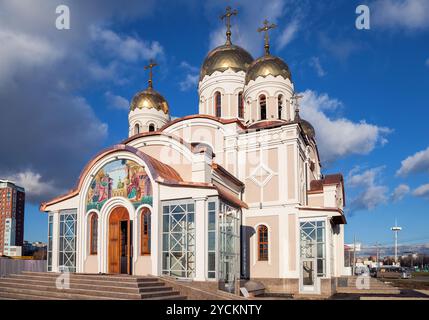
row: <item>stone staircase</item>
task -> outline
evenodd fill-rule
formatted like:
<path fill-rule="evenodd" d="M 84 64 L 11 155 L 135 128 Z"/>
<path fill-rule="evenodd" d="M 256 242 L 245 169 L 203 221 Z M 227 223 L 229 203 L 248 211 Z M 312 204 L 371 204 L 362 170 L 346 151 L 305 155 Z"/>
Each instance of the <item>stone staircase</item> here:
<path fill-rule="evenodd" d="M 4 299 L 45 300 L 156 300 L 183 300 L 187 298 L 174 290 L 171 286 L 167 286 L 164 281 L 156 277 L 142 277 L 123 275 L 76 274 L 76 273 L 67 274 L 30 272 L 24 272 L 20 274 L 13 274 L 0 279 L 0 300 Z M 65 279 L 61 282 L 57 279 Z"/>
<path fill-rule="evenodd" d="M 384 294 L 388 295 L 393 294 L 393 295 L 400 294 L 400 290 L 399 289 L 372 277 L 367 277 L 350 276 L 346 277 L 341 277 L 337 279 L 337 293 L 358 294 Z"/>

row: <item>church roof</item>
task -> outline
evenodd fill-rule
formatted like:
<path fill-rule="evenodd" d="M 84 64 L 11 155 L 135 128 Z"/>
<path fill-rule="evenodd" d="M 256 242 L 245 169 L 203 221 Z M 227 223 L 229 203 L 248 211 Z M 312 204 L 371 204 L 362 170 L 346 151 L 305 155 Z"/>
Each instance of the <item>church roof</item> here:
<path fill-rule="evenodd" d="M 119 144 L 104 150 L 97 154 L 94 158 L 90 160 L 82 171 L 79 177 L 75 188 L 71 190 L 67 193 L 45 202 L 40 205 L 40 211 L 45 211 L 48 206 L 61 202 L 74 197 L 80 193 L 84 179 L 95 164 L 104 157 L 119 151 L 126 151 L 136 155 L 143 160 L 153 179 L 162 184 L 174 187 L 189 187 L 214 189 L 218 191 L 219 196 L 227 202 L 238 207 L 248 208 L 247 204 L 238 198 L 231 192 L 219 186 L 216 186 L 210 183 L 190 182 L 184 181 L 178 172 L 170 166 L 162 162 L 131 146 L 123 144 Z M 201 149 L 196 149 L 200 151 L 201 153 Z M 158 132 L 157 134 L 163 134 Z M 218 170 L 220 170 L 216 165 Z M 224 168 L 223 170 L 227 172 Z"/>
<path fill-rule="evenodd" d="M 247 51 L 240 47 L 229 43 L 227 43 L 210 51 L 204 61 L 200 71 L 200 82 L 206 75 L 210 76 L 216 71 L 223 72 L 230 69 L 236 72 L 241 71 L 246 71 L 249 66 L 252 62 L 253 58 Z"/>
<path fill-rule="evenodd" d="M 151 174 L 154 180 L 166 182 L 172 181 L 176 182 L 179 181 L 183 181 L 178 172 L 170 166 L 148 155 L 133 147 L 122 144 L 119 144 L 104 150 L 97 154 L 84 168 L 79 177 L 75 188 L 71 190 L 66 194 L 57 197 L 40 205 L 40 210 L 45 211 L 46 207 L 53 204 L 72 198 L 80 192 L 83 184 L 84 179 L 93 166 L 101 159 L 106 156 L 115 152 L 122 151 L 127 151 L 136 155 L 145 162 L 148 170 Z"/>
<path fill-rule="evenodd" d="M 164 112 L 164 114 L 169 114 L 169 108 L 168 104 L 166 100 L 160 93 L 156 91 L 151 87 L 137 93 L 133 98 L 130 105 L 130 111 L 134 111 L 136 109 L 155 109 Z"/>
<path fill-rule="evenodd" d="M 291 73 L 288 66 L 281 58 L 274 56 L 268 54 L 263 56 L 252 62 L 247 71 L 245 81 L 246 86 L 250 81 L 255 80 L 259 77 L 266 77 L 270 75 L 274 77 L 281 76 L 285 79 L 291 79 Z"/>
<path fill-rule="evenodd" d="M 240 120 L 235 118 L 233 119 L 226 119 L 217 117 L 210 115 L 201 114 L 197 114 L 195 115 L 191 115 L 176 119 L 168 123 L 162 127 L 159 131 L 163 131 L 169 127 L 177 123 L 188 120 L 195 119 L 207 119 L 212 120 L 218 122 L 222 124 L 228 124 L 235 123 L 243 129 L 247 128 L 246 127 Z"/>
<path fill-rule="evenodd" d="M 343 204 L 345 207 L 345 201 L 344 182 L 344 178 L 342 174 L 338 173 L 337 174 L 325 175 L 322 179 L 316 180 L 312 180 L 310 183 L 310 188 L 309 193 L 316 193 L 323 192 L 323 186 L 326 185 L 336 185 L 341 184 L 342 188 L 343 198 Z"/>
<path fill-rule="evenodd" d="M 183 139 L 172 134 L 165 133 L 159 130 L 158 131 L 148 132 L 143 132 L 132 136 L 126 139 L 121 142 L 123 144 L 128 144 L 133 141 L 142 137 L 151 136 L 164 136 L 173 139 L 186 146 L 194 153 L 198 153 L 205 152 L 210 153 L 212 158 L 216 156 L 215 155 L 211 147 L 208 145 L 202 142 L 196 143 L 189 143 L 187 142 Z"/>

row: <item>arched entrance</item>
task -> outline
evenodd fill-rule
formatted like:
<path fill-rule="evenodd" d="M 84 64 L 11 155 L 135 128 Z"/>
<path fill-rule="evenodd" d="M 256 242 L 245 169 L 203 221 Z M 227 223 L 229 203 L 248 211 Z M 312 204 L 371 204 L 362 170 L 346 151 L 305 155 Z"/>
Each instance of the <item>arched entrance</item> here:
<path fill-rule="evenodd" d="M 132 256 L 131 246 L 132 242 L 132 232 L 131 223 L 127 209 L 123 207 L 117 207 L 112 210 L 109 219 L 109 223 L 108 254 L 108 273 L 114 273 L 131 274 L 132 272 L 131 266 Z"/>

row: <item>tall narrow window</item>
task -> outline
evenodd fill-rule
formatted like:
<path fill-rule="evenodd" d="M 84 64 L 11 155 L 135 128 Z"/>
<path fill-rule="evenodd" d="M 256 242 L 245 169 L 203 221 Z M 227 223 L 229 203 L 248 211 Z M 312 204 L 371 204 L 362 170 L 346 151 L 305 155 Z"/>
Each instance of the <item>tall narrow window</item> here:
<path fill-rule="evenodd" d="M 244 106 L 243 95 L 241 91 L 238 96 L 238 118 L 244 118 Z"/>
<path fill-rule="evenodd" d="M 216 202 L 211 200 L 208 204 L 208 220 L 207 229 L 208 247 L 207 245 L 208 253 L 208 278 L 212 279 L 216 278 Z"/>
<path fill-rule="evenodd" d="M 216 92 L 214 98 L 215 96 L 215 109 L 216 117 L 221 117 L 222 115 L 222 101 L 221 94 L 220 92 Z"/>
<path fill-rule="evenodd" d="M 76 210 L 64 210 L 60 212 L 59 219 L 59 247 L 58 258 L 59 262 L 58 267 L 60 272 L 76 272 L 76 236 L 77 214 Z"/>
<path fill-rule="evenodd" d="M 96 255 L 97 253 L 98 232 L 98 216 L 96 213 L 92 213 L 90 217 L 90 254 L 92 255 Z"/>
<path fill-rule="evenodd" d="M 267 226 L 261 224 L 258 228 L 258 233 L 257 231 L 258 237 L 258 260 L 261 261 L 268 261 L 268 230 Z"/>
<path fill-rule="evenodd" d="M 141 254 L 144 255 L 149 255 L 151 252 L 151 240 L 150 242 L 151 234 L 151 215 L 149 210 L 145 208 L 142 212 L 141 219 Z"/>
<path fill-rule="evenodd" d="M 150 124 L 149 127 L 149 132 L 154 132 L 155 130 L 155 125 L 154 124 Z"/>
<path fill-rule="evenodd" d="M 265 95 L 261 95 L 259 98 L 260 110 L 260 118 L 261 120 L 265 120 L 267 118 L 266 109 L 266 97 Z"/>
<path fill-rule="evenodd" d="M 140 132 L 140 128 L 139 124 L 135 124 L 134 130 L 134 134 L 139 134 Z"/>
<path fill-rule="evenodd" d="M 283 102 L 283 95 L 279 95 L 278 98 L 278 119 L 281 119 L 282 118 Z"/>

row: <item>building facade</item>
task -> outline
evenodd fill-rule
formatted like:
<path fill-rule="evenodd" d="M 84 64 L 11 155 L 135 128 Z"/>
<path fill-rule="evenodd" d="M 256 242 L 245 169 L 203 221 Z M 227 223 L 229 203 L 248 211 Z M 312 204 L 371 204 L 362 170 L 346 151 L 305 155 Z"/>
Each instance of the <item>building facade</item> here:
<path fill-rule="evenodd" d="M 139 275 L 162 275 L 208 283 L 220 289 L 232 292 L 240 281 L 259 280 L 269 291 L 318 294 L 330 292 L 336 280 L 344 272 L 344 182 L 341 174 L 323 175 L 316 142 L 316 133 L 311 124 L 300 117 L 297 97 L 289 68 L 281 58 L 271 55 L 267 36 L 264 56 L 255 59 L 244 49 L 232 44 L 229 26 L 225 44 L 212 50 L 207 56 L 201 68 L 199 87 L 199 113 L 171 121 L 169 105 L 162 95 L 153 89 L 151 72 L 148 88 L 136 94 L 131 103 L 129 115 L 129 138 L 101 152 L 90 161 L 83 170 L 74 189 L 69 193 L 42 204 L 40 209 L 48 214 L 48 270 L 93 273 L 123 273 Z M 150 72 L 155 64 L 148 65 Z"/>
<path fill-rule="evenodd" d="M 9 249 L 13 247 L 19 247 L 23 245 L 24 233 L 24 217 L 25 195 L 25 191 L 23 188 L 16 185 L 12 182 L 5 180 L 0 180 L 0 255 L 11 255 Z M 17 252 L 14 248 L 13 252 Z"/>

